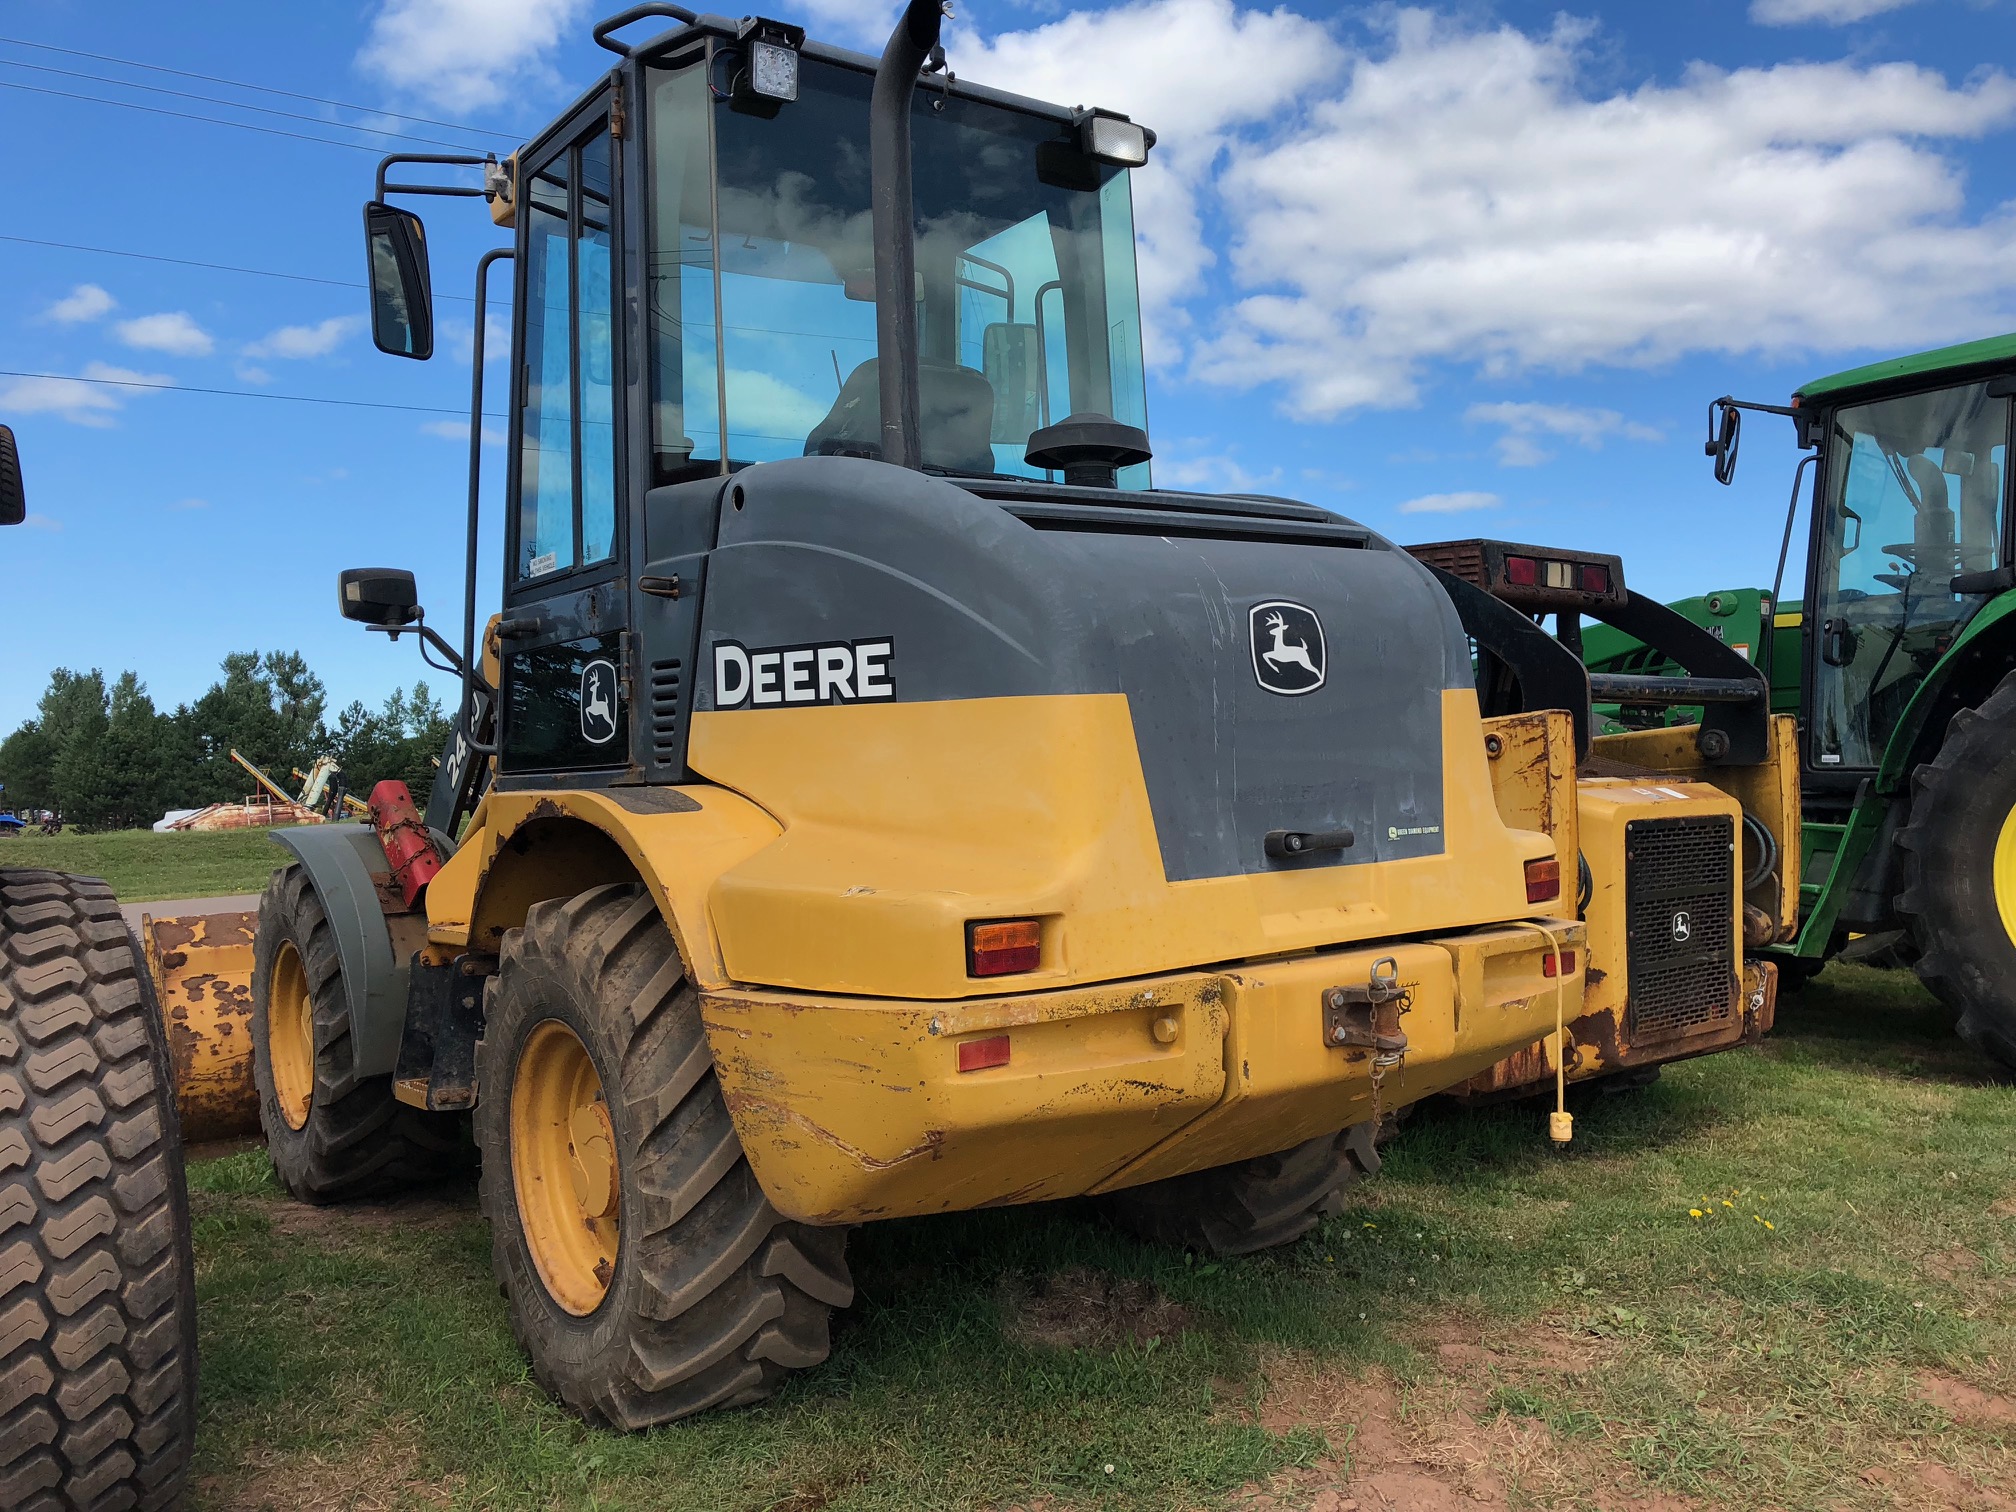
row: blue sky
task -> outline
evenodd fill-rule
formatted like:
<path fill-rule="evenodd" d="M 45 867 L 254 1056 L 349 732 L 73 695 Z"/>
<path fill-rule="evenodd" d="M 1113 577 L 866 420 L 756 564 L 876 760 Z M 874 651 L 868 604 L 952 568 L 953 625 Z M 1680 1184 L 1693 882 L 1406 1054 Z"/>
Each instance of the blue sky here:
<path fill-rule="evenodd" d="M 1737 485 L 1715 488 L 1700 451 L 1707 400 L 1725 391 L 1778 401 L 1801 380 L 1882 355 L 2016 328 L 2016 8 L 2007 0 L 1696 0 L 1688 5 L 1477 3 L 1255 9 L 1225 0 L 1149 0 L 1107 8 L 965 0 L 950 36 L 955 71 L 1020 92 L 1131 110 L 1162 138 L 1136 193 L 1151 349 L 1150 416 L 1161 482 L 1289 493 L 1340 510 L 1404 541 L 1483 534 L 1620 551 L 1635 588 L 1665 596 L 1769 579 L 1794 454 L 1787 426 L 1753 419 Z M 9 626 L 0 730 L 26 717 L 52 666 L 134 668 L 164 706 L 198 695 L 229 649 L 301 649 L 341 703 L 419 676 L 418 658 L 336 618 L 333 580 L 343 565 L 411 565 L 438 621 L 459 620 L 468 306 L 443 298 L 443 353 L 425 366 L 377 357 L 361 327 L 359 212 L 383 138 L 337 127 L 338 120 L 507 148 L 569 102 L 603 68 L 580 0 L 396 0 L 299 6 L 14 0 L 1 20 L 0 133 L 15 145 L 0 244 L 0 369 L 174 384 L 180 393 L 0 375 L 0 418 L 18 432 L 34 520 L 1 536 Z M 428 205 L 437 291 L 466 295 L 474 256 L 500 239 L 472 205 Z M 842 44 L 878 46 L 891 6 L 818 0 L 780 14 Z M 362 151 L 64 97 L 113 99 L 369 145 Z M 357 105 L 351 110 L 103 61 L 110 56 Z M 297 121 L 105 82 L 115 79 L 297 112 Z M 372 408 L 193 393 L 199 387 L 411 407 Z M 74 249 L 80 246 L 295 275 L 283 279 Z M 379 114 L 388 111 L 496 130 L 480 137 Z"/>

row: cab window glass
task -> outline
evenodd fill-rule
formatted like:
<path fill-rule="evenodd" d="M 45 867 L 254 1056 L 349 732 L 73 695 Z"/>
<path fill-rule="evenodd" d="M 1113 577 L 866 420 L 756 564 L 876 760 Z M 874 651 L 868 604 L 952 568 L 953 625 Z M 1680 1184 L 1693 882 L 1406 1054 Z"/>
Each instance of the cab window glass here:
<path fill-rule="evenodd" d="M 614 269 L 611 256 L 613 187 L 607 124 L 602 122 L 533 173 L 526 208 L 522 360 L 519 379 L 522 416 L 515 575 L 518 580 L 536 579 L 607 559 L 613 554 L 616 490 Z"/>

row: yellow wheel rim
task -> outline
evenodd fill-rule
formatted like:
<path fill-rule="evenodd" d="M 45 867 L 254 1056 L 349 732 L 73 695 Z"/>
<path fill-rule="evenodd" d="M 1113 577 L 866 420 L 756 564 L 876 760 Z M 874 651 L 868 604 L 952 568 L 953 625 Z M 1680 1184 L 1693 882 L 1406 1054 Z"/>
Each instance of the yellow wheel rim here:
<path fill-rule="evenodd" d="M 620 1173 L 607 1103 L 598 1074 L 581 1040 L 565 1025 L 549 1019 L 536 1026 L 520 1051 L 511 1089 L 511 1161 L 519 1217 L 534 1264 L 552 1299 L 573 1315 L 587 1315 L 600 1305 L 613 1277 L 620 1231 Z"/>
<path fill-rule="evenodd" d="M 2002 923 L 2012 942 L 2016 942 L 2016 809 L 2005 818 L 1999 833 L 1993 857 L 1993 876 L 1994 894 Z"/>
<path fill-rule="evenodd" d="M 282 943 L 274 965 L 267 1004 L 267 1043 L 276 1100 L 288 1127 L 297 1131 L 306 1125 L 314 1088 L 314 1055 L 312 1007 L 303 962 L 294 944 Z"/>

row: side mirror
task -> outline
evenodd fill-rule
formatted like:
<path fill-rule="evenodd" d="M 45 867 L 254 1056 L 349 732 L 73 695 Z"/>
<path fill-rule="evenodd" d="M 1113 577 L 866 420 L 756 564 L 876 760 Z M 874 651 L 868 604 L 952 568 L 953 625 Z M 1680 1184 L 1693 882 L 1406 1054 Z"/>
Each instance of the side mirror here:
<path fill-rule="evenodd" d="M 364 209 L 373 339 L 378 351 L 423 361 L 431 357 L 433 346 L 430 278 L 424 226 L 419 217 L 408 210 L 373 201 Z"/>
<path fill-rule="evenodd" d="M 25 499 L 15 438 L 11 428 L 0 424 L 0 526 L 19 524 L 26 519 Z"/>
<path fill-rule="evenodd" d="M 339 574 L 339 612 L 346 619 L 384 628 L 399 628 L 418 622 L 422 616 L 414 576 L 410 571 L 390 568 L 346 569 Z"/>
<path fill-rule="evenodd" d="M 994 407 L 990 440 L 995 443 L 1023 446 L 1040 422 L 1042 387 L 1044 380 L 1040 331 L 1035 324 L 989 323 L 983 330 L 982 357 L 984 374 L 993 389 Z"/>

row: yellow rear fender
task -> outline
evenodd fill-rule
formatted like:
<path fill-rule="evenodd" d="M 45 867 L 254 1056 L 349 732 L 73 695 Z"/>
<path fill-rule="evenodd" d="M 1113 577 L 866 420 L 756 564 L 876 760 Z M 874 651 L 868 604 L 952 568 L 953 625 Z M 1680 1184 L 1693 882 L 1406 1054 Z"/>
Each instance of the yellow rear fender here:
<path fill-rule="evenodd" d="M 531 905 L 610 883 L 639 882 L 652 894 L 673 935 L 679 954 L 696 986 L 708 991 L 729 985 L 708 903 L 716 878 L 780 836 L 779 824 L 754 803 L 718 787 L 695 786 L 490 793 L 464 841 L 428 888 L 429 943 L 444 950 L 497 951 L 505 931 L 522 926 Z"/>

